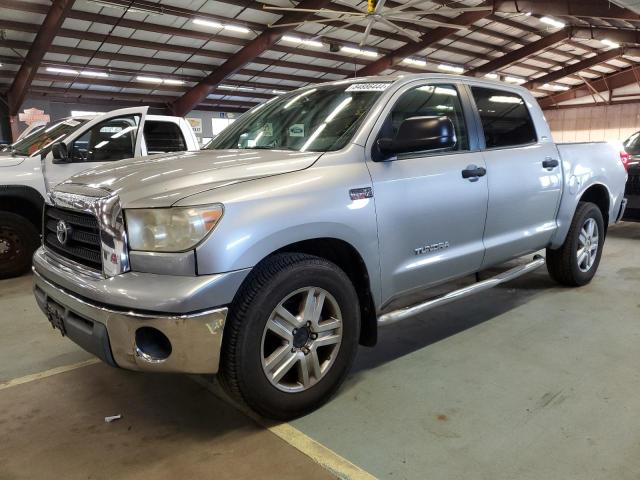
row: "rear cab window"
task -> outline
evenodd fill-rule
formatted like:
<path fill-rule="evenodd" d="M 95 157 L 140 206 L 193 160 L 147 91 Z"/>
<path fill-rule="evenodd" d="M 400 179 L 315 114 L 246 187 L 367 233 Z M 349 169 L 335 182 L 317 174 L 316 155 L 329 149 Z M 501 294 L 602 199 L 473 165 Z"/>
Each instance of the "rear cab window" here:
<path fill-rule="evenodd" d="M 529 111 L 523 98 L 519 95 L 510 91 L 481 87 L 472 86 L 471 89 L 483 129 L 487 149 L 495 148 L 516 147 L 534 143 L 538 140 L 535 127 Z"/>
<path fill-rule="evenodd" d="M 176 123 L 164 121 L 150 120 L 146 120 L 144 128 L 144 137 L 149 155 L 161 153 L 186 151 L 187 147 L 185 139 L 180 128 Z"/>

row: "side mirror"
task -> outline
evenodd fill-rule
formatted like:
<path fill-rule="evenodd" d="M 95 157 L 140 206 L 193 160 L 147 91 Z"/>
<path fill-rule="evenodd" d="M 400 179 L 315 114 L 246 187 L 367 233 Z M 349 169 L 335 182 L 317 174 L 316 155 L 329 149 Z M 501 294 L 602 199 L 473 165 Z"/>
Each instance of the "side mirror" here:
<path fill-rule="evenodd" d="M 70 160 L 66 144 L 63 142 L 58 142 L 51 145 L 51 150 L 53 158 L 53 163 L 55 164 L 70 163 Z"/>
<path fill-rule="evenodd" d="M 454 126 L 450 119 L 445 116 L 438 117 L 432 116 L 424 116 L 420 117 L 412 117 L 408 118 L 401 123 L 395 138 L 382 138 L 377 141 L 378 147 L 383 154 L 388 155 L 420 151 L 437 150 L 442 150 L 454 147 L 457 141 Z"/>

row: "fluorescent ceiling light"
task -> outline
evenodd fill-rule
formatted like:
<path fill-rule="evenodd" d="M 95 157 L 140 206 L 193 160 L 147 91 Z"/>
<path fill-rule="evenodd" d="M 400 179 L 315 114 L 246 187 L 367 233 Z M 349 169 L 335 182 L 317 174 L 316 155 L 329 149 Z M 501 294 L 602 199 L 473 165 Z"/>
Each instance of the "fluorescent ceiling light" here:
<path fill-rule="evenodd" d="M 519 84 L 523 84 L 526 83 L 526 80 L 516 77 L 508 76 L 503 79 L 507 82 Z"/>
<path fill-rule="evenodd" d="M 249 33 L 250 31 L 248 28 L 234 25 L 225 25 L 222 27 L 226 30 L 242 33 Z"/>
<path fill-rule="evenodd" d="M 68 74 L 72 74 L 76 75 L 79 74 L 79 71 L 70 69 L 53 67 L 48 67 L 45 69 L 49 72 L 58 73 Z"/>
<path fill-rule="evenodd" d="M 110 75 L 104 72 L 86 71 L 82 71 L 81 70 L 80 75 L 84 76 L 93 77 L 97 77 L 106 78 Z"/>
<path fill-rule="evenodd" d="M 243 33 L 248 33 L 251 31 L 245 27 L 227 24 L 223 24 L 215 21 L 200 19 L 192 19 L 193 23 L 199 25 L 217 29 L 223 29 Z"/>
<path fill-rule="evenodd" d="M 491 79 L 495 80 L 499 78 L 498 74 L 492 73 L 487 73 L 486 75 L 485 73 L 485 78 Z"/>
<path fill-rule="evenodd" d="M 87 111 L 73 110 L 71 112 L 71 116 L 73 117 L 86 116 L 95 116 L 103 114 L 104 112 Z"/>
<path fill-rule="evenodd" d="M 237 90 L 244 91 L 252 91 L 256 90 L 252 87 L 235 86 L 231 85 L 220 85 L 219 84 L 218 89 L 229 90 L 233 90 L 233 91 Z"/>
<path fill-rule="evenodd" d="M 185 83 L 184 81 L 175 79 L 164 79 L 163 82 L 164 84 L 175 85 L 181 85 Z"/>
<path fill-rule="evenodd" d="M 518 104 L 522 103 L 522 101 L 519 97 L 511 96 L 493 96 L 489 98 L 489 102 L 500 103 Z"/>
<path fill-rule="evenodd" d="M 549 90 L 562 91 L 570 90 L 569 89 L 569 87 L 564 86 L 560 85 L 548 84 L 543 84 L 541 88 Z"/>
<path fill-rule="evenodd" d="M 204 26 L 212 28 L 223 28 L 223 24 L 213 21 L 206 20 L 202 19 L 193 19 L 193 23 L 197 24 L 198 25 Z"/>
<path fill-rule="evenodd" d="M 137 76 L 136 79 L 137 80 L 141 82 L 150 83 L 162 83 L 162 78 L 143 76 Z"/>
<path fill-rule="evenodd" d="M 605 39 L 601 40 L 601 44 L 602 43 L 610 48 L 619 48 L 620 46 L 620 44 L 612 41 L 608 39 Z"/>
<path fill-rule="evenodd" d="M 285 35 L 280 39 L 287 42 L 305 45 L 315 47 L 323 47 L 324 45 L 322 42 L 311 40 L 304 39 L 296 36 Z"/>
<path fill-rule="evenodd" d="M 377 57 L 378 53 L 374 51 L 355 48 L 354 47 L 342 46 L 340 49 L 342 52 L 371 57 Z"/>
<path fill-rule="evenodd" d="M 427 64 L 428 63 L 424 60 L 409 58 L 405 58 L 401 61 L 408 64 L 422 66 L 426 66 Z"/>
<path fill-rule="evenodd" d="M 444 64 L 440 64 L 439 66 L 438 64 L 438 69 L 459 74 L 464 72 L 464 68 L 457 66 L 450 65 Z"/>
<path fill-rule="evenodd" d="M 545 16 L 540 18 L 540 22 L 547 24 L 556 28 L 561 28 L 565 27 L 566 24 L 564 22 L 554 19 L 550 17 Z"/>
<path fill-rule="evenodd" d="M 276 94 L 278 95 L 287 93 L 287 92 L 282 90 L 278 90 L 274 89 L 273 91 L 272 89 L 272 93 Z"/>

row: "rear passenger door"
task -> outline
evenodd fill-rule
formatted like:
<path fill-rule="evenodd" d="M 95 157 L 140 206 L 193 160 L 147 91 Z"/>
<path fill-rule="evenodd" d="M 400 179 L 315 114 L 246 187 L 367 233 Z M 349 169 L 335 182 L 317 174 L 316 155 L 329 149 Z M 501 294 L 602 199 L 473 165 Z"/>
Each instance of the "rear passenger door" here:
<path fill-rule="evenodd" d="M 476 137 L 469 138 L 473 119 L 470 115 L 469 101 L 465 90 L 449 83 L 417 83 L 401 88 L 395 93 L 373 130 L 374 134 L 369 140 L 371 159 L 367 163 L 372 179 L 378 226 L 383 302 L 406 293 L 477 271 L 482 263 L 484 248 L 482 241 L 488 197 L 486 177 L 463 178 L 462 171 L 484 166 L 482 155 L 477 149 Z M 393 138 L 402 122 L 409 117 L 448 117 L 455 127 L 456 141 L 454 148 L 403 153 L 392 159 L 381 158 L 375 142 L 380 138 Z"/>
<path fill-rule="evenodd" d="M 562 176 L 557 149 L 551 138 L 547 128 L 537 132 L 531 114 L 532 109 L 536 109 L 535 114 L 541 120 L 542 114 L 538 106 L 527 102 L 518 92 L 471 85 L 470 89 L 475 102 L 485 142 L 483 154 L 486 165 L 489 194 L 489 200 L 484 240 L 486 250 L 483 267 L 487 267 L 545 247 L 557 227 L 556 216 L 561 194 Z"/>

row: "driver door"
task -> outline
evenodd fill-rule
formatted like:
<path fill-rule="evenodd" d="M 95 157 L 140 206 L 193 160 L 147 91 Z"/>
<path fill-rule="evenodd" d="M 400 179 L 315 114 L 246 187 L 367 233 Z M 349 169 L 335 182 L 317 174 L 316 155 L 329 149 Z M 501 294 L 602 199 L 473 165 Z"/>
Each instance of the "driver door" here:
<path fill-rule="evenodd" d="M 370 143 L 372 158 L 367 164 L 372 178 L 377 217 L 382 281 L 383 304 L 399 296 L 479 270 L 484 256 L 483 234 L 487 212 L 488 192 L 486 176 L 482 176 L 480 167 L 485 167 L 482 155 L 477 149 L 477 135 L 472 134 L 473 119 L 464 105 L 469 105 L 466 91 L 463 86 L 435 82 L 427 84 L 415 83 L 397 92 L 375 130 L 379 132 Z M 380 157 L 376 151 L 378 138 L 394 138 L 402 122 L 409 117 L 449 117 L 455 129 L 457 141 L 452 148 L 404 153 L 391 158 Z M 481 172 L 476 177 L 462 178 L 464 170 Z"/>
<path fill-rule="evenodd" d="M 68 162 L 61 162 L 54 159 L 51 151 L 47 155 L 43 164 L 47 191 L 66 179 L 82 171 L 99 166 L 107 162 L 136 157 L 142 154 L 142 130 L 148 107 L 136 107 L 116 110 L 100 116 L 87 123 L 65 141 L 68 153 Z"/>

